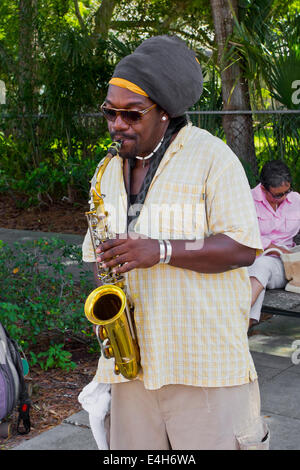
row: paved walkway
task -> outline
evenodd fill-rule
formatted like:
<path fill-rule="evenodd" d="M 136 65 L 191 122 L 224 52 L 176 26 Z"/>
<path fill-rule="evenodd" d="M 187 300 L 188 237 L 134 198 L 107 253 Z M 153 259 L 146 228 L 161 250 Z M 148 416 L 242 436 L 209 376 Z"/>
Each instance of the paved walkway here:
<path fill-rule="evenodd" d="M 81 244 L 84 237 L 80 235 L 66 234 L 62 234 L 51 232 L 45 232 L 24 230 L 6 229 L 0 228 L 0 240 L 6 243 L 11 244 L 15 242 L 19 242 L 21 243 L 42 238 L 52 238 L 52 237 L 65 239 L 64 240 L 71 244 Z"/>
<path fill-rule="evenodd" d="M 255 328 L 255 334 L 249 338 L 250 349 L 258 372 L 261 393 L 262 413 L 271 431 L 271 450 L 300 450 L 300 319 L 275 316 Z M 88 415 L 84 410 L 65 420 L 58 426 L 16 446 L 13 450 L 97 450 L 89 425 Z M 71 243 L 81 243 L 83 237 L 66 234 L 62 235 L 47 233 L 0 229 L 0 239 L 8 243 L 43 237 L 60 236 Z"/>

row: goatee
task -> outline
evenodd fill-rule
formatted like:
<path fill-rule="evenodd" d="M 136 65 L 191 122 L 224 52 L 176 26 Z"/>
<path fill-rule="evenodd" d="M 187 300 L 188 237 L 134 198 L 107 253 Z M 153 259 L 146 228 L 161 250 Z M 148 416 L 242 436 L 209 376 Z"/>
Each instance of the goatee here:
<path fill-rule="evenodd" d="M 125 159 L 134 160 L 137 154 L 137 150 L 135 140 L 132 136 L 128 136 L 124 134 L 118 134 L 112 133 L 110 138 L 114 141 L 130 141 L 134 143 L 135 143 L 131 151 L 127 151 L 122 148 L 123 147 L 122 145 L 119 152 L 119 156 L 123 159 Z"/>

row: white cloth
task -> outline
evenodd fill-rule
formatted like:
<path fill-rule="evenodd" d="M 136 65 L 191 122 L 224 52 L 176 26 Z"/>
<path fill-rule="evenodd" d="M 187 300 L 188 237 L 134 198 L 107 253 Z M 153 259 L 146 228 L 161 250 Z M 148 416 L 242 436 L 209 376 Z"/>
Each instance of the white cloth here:
<path fill-rule="evenodd" d="M 82 405 L 83 409 L 87 411 L 89 415 L 89 420 L 93 436 L 97 444 L 99 450 L 107 450 L 109 449 L 106 437 L 106 433 L 104 425 L 105 418 L 110 410 L 111 396 L 110 391 L 111 385 L 100 383 L 94 379 L 94 380 L 84 387 L 78 397 L 78 402 Z"/>

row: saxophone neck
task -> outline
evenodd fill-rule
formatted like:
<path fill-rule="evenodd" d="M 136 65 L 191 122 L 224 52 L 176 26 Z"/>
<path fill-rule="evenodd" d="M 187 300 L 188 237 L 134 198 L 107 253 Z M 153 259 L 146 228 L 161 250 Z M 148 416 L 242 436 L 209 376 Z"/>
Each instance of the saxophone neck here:
<path fill-rule="evenodd" d="M 104 212 L 104 207 L 103 196 L 101 193 L 101 183 L 102 177 L 105 171 L 107 166 L 114 156 L 117 156 L 122 143 L 118 141 L 112 143 L 108 149 L 108 152 L 103 162 L 101 162 L 98 168 L 96 175 L 96 179 L 95 183 L 91 188 L 91 202 L 95 208 L 100 206 L 101 212 Z"/>
<path fill-rule="evenodd" d="M 101 192 L 101 183 L 102 177 L 107 166 L 110 161 L 113 157 L 114 156 L 109 153 L 108 153 L 103 163 L 100 167 L 96 178 L 95 186 L 91 188 L 91 197 L 95 207 L 100 207 L 101 213 L 104 213 L 104 204 L 103 197 L 104 197 Z"/>

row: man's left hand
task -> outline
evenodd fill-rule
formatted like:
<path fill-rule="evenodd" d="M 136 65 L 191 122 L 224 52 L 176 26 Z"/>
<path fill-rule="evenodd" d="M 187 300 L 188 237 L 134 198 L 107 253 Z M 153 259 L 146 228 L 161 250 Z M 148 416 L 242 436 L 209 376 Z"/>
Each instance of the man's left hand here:
<path fill-rule="evenodd" d="M 116 274 L 120 274 L 125 273 L 133 269 L 144 268 L 148 268 L 153 266 L 159 262 L 160 256 L 159 242 L 155 239 L 148 238 L 144 235 L 140 235 L 134 232 L 116 235 L 116 239 L 110 239 L 102 243 L 96 251 L 98 255 L 97 262 L 102 263 L 102 268 L 112 268 Z"/>

